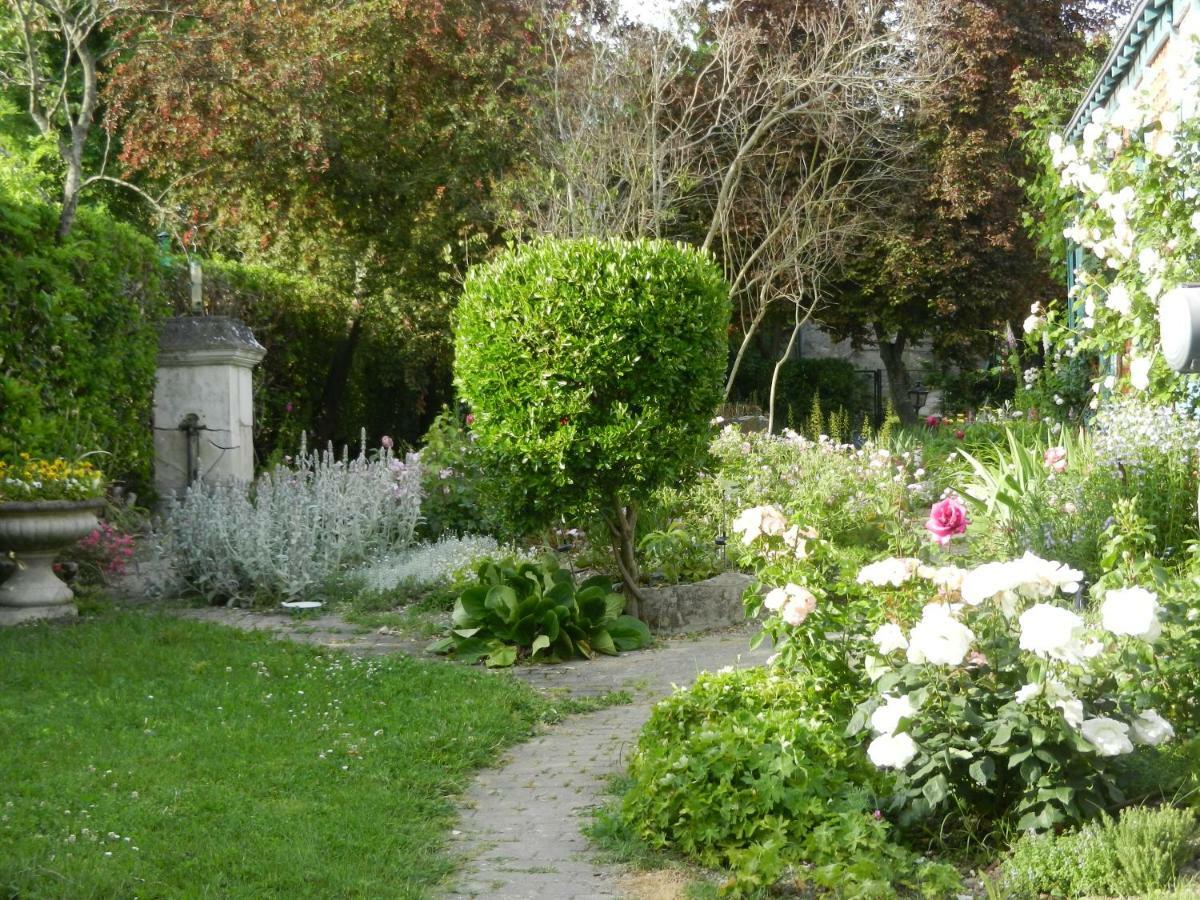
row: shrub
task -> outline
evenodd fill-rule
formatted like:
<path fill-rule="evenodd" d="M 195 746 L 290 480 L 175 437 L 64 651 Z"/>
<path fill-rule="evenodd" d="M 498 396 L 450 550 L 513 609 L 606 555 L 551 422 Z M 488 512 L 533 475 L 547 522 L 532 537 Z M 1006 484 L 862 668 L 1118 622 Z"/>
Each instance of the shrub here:
<path fill-rule="evenodd" d="M 64 243 L 55 241 L 58 213 L 52 206 L 25 199 L 16 200 L 0 182 L 0 416 L 0 458 L 14 458 L 20 451 L 46 457 L 76 457 L 81 453 L 99 449 L 109 454 L 104 464 L 109 475 L 140 490 L 150 482 L 152 459 L 151 411 L 157 347 L 157 322 L 166 313 L 162 273 L 153 243 L 130 228 L 96 211 L 81 208 L 75 227 Z"/>
<path fill-rule="evenodd" d="M 706 865 L 730 867 L 742 887 L 774 884 L 789 867 L 810 866 L 796 880 L 858 896 L 892 896 L 895 887 L 917 887 L 923 879 L 937 884 L 931 896 L 951 895 L 958 880 L 947 867 L 932 867 L 919 874 L 908 853 L 888 841 L 889 826 L 877 810 L 873 790 L 877 778 L 843 736 L 841 723 L 826 710 L 821 693 L 808 680 L 759 669 L 700 675 L 694 685 L 657 704 L 639 739 L 630 767 L 631 785 L 622 802 L 622 819 L 651 847 L 678 851 Z"/>
<path fill-rule="evenodd" d="M 1139 589 L 1108 589 L 1093 623 L 1055 600 L 1059 593 L 1074 594 L 1082 573 L 1029 554 L 1020 559 L 985 564 L 973 570 L 935 569 L 889 559 L 859 576 L 878 585 L 880 600 L 899 593 L 926 602 L 918 621 L 893 621 L 872 637 L 879 655 L 865 661 L 877 694 L 857 711 L 849 729 L 874 732 L 867 753 L 878 766 L 896 771 L 896 801 L 906 822 L 980 837 L 1001 826 L 1037 831 L 1077 824 L 1125 802 L 1116 778 L 1121 757 L 1171 740 L 1175 728 L 1154 709 L 1147 676 L 1157 656 L 1168 658 L 1173 648 L 1153 646 L 1162 628 L 1155 594 Z"/>
<path fill-rule="evenodd" d="M 647 646 L 652 638 L 645 624 L 623 613 L 625 598 L 611 591 L 611 579 L 596 575 L 576 587 L 572 573 L 560 568 L 552 557 L 536 563 L 511 559 L 481 562 L 477 571 L 477 583 L 464 590 L 456 601 L 449 636 L 433 645 L 434 652 L 453 652 L 461 660 L 471 663 L 485 657 L 488 667 L 511 666 L 521 657 L 561 660 L 578 657 L 591 658 L 598 653 L 610 655 Z"/>
<path fill-rule="evenodd" d="M 421 452 L 424 489 L 422 532 L 434 537 L 449 533 L 468 533 L 472 531 L 492 531 L 491 516 L 483 508 L 480 497 L 482 481 L 486 477 L 470 425 L 446 407 L 435 419 L 423 439 Z"/>
<path fill-rule="evenodd" d="M 170 497 L 154 539 L 158 553 L 168 565 L 173 577 L 159 589 L 197 594 L 211 601 L 270 601 L 314 596 L 334 575 L 344 574 L 347 568 L 411 543 L 420 513 L 420 466 L 414 455 L 402 462 L 385 451 L 369 458 L 363 449 L 356 458 L 336 457 L 331 448 L 322 453 L 309 453 L 302 447 L 294 466 L 278 466 L 264 474 L 249 488 L 234 484 L 192 486 L 183 498 Z"/>
<path fill-rule="evenodd" d="M 1131 807 L 1122 811 L 1118 820 L 1108 818 L 1059 835 L 1023 836 L 1003 864 L 1002 877 L 1007 896 L 1034 898 L 1044 894 L 1060 897 L 1107 896 L 1134 897 L 1174 886 L 1180 867 L 1194 856 L 1196 827 L 1195 812 L 1169 807 L 1157 808 Z"/>
<path fill-rule="evenodd" d="M 784 510 L 803 527 L 817 530 L 822 537 L 843 546 L 859 545 L 878 550 L 889 547 L 894 538 L 908 542 L 908 531 L 901 535 L 896 529 L 926 506 L 932 496 L 917 453 L 893 454 L 882 447 L 868 446 L 860 449 L 827 441 L 814 443 L 790 431 L 781 436 L 743 433 L 735 427 L 726 427 L 711 444 L 711 461 L 702 478 L 688 488 L 687 508 L 705 527 L 697 530 L 728 535 L 736 514 L 750 506 L 772 505 Z M 892 547 L 897 553 L 908 547 Z"/>
<path fill-rule="evenodd" d="M 578 521 L 597 513 L 606 521 L 618 549 L 618 564 L 627 587 L 636 596 L 637 567 L 633 546 L 638 505 L 661 485 L 680 479 L 702 456 L 721 388 L 729 313 L 728 289 L 712 259 L 686 246 L 657 241 L 544 240 L 520 247 L 470 271 L 456 318 L 456 382 L 473 411 L 478 442 L 510 523 L 521 530 L 546 526 L 564 514 Z"/>

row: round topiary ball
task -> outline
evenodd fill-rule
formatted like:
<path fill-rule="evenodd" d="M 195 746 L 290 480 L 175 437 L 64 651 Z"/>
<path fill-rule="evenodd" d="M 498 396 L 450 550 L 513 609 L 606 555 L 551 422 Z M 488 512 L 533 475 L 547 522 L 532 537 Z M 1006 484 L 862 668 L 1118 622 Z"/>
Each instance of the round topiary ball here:
<path fill-rule="evenodd" d="M 514 528 L 535 529 L 557 520 L 560 515 L 597 511 L 607 519 L 616 506 L 634 504 L 662 485 L 683 478 L 703 455 L 711 433 L 710 421 L 722 396 L 730 308 L 728 287 L 710 255 L 685 245 L 655 240 L 542 240 L 511 249 L 470 271 L 455 319 L 455 379 L 462 398 L 471 404 L 478 443 L 504 499 L 502 512 Z"/>

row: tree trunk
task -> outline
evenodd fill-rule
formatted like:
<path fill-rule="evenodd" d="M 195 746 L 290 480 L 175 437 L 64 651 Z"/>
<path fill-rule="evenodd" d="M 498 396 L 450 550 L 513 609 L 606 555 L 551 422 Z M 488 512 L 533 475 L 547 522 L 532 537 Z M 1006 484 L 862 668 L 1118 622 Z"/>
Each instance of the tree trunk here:
<path fill-rule="evenodd" d="M 77 152 L 76 148 L 72 148 L 69 152 L 64 154 L 66 158 L 67 170 L 64 182 L 61 213 L 56 233 L 56 240 L 60 244 L 66 239 L 76 218 L 82 185 L 82 165 L 81 152 Z"/>
<path fill-rule="evenodd" d="M 785 350 L 775 365 L 772 375 L 770 386 L 767 434 L 774 434 L 777 384 L 781 370 L 791 356 L 795 343 L 803 325 L 808 320 L 808 315 L 800 317 L 800 307 L 797 302 L 795 314 L 795 323 Z"/>
<path fill-rule="evenodd" d="M 626 613 L 641 619 L 642 608 L 645 598 L 639 583 L 640 570 L 637 562 L 635 546 L 636 532 L 637 508 L 635 504 L 625 505 L 614 495 L 610 502 L 611 509 L 604 517 L 610 533 L 616 563 L 627 598 Z"/>
<path fill-rule="evenodd" d="M 886 340 L 882 331 L 876 326 L 877 347 L 887 375 L 892 404 L 901 421 L 907 424 L 914 424 L 917 420 L 917 413 L 913 406 L 913 399 L 909 394 L 911 384 L 903 356 L 906 340 L 904 334 L 899 334 L 891 341 Z"/>
<path fill-rule="evenodd" d="M 355 354 L 361 338 L 365 315 L 365 311 L 360 310 L 355 317 L 347 336 L 331 360 L 325 381 L 318 414 L 314 423 L 314 429 L 320 441 L 334 440 L 339 436 L 338 432 L 341 426 L 341 412 L 347 389 Z"/>

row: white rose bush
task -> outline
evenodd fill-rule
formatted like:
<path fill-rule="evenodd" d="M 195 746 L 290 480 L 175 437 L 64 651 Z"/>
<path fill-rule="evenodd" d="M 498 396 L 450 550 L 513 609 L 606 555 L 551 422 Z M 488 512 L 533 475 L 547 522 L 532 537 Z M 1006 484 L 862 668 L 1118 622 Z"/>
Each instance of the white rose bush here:
<path fill-rule="evenodd" d="M 1024 332 L 1034 343 L 1043 343 L 1060 367 L 1073 358 L 1119 359 L 1116 373 L 1101 367 L 1094 371 L 1092 407 L 1097 408 L 1109 391 L 1129 392 L 1163 404 L 1180 401 L 1181 380 L 1174 378 L 1158 351 L 1157 304 L 1169 289 L 1200 276 L 1200 195 L 1193 176 L 1200 162 L 1200 119 L 1195 112 L 1200 91 L 1200 70 L 1191 59 L 1170 77 L 1183 98 L 1184 116 L 1175 109 L 1158 112 L 1144 92 L 1131 93 L 1112 111 L 1096 110 L 1077 143 L 1066 143 L 1058 133 L 1049 137 L 1050 159 L 1059 181 L 1058 196 L 1076 196 L 1074 214 L 1068 220 L 1062 236 L 1084 249 L 1096 264 L 1076 270 L 1072 300 L 1078 313 L 1070 322 L 1065 304 L 1034 312 L 1024 323 Z"/>
<path fill-rule="evenodd" d="M 1143 587 L 1109 588 L 1087 612 L 1074 608 L 1083 573 L 1029 553 L 1011 561 L 987 563 L 965 571 L 957 583 L 913 576 L 906 607 L 893 605 L 896 617 L 861 637 L 865 670 L 873 683 L 873 694 L 857 708 L 847 733 L 863 738 L 870 762 L 896 776 L 896 811 L 904 824 L 947 823 L 981 837 L 1001 825 L 1040 831 L 1081 822 L 1124 802 L 1111 769 L 1114 762 L 1142 747 L 1159 746 L 1175 737 L 1174 725 L 1152 706 L 1148 675 L 1162 631 L 1157 595 Z M 866 583 L 889 584 L 876 573 L 907 570 L 908 560 L 891 560 L 864 566 Z M 931 567 L 914 567 L 930 577 Z"/>

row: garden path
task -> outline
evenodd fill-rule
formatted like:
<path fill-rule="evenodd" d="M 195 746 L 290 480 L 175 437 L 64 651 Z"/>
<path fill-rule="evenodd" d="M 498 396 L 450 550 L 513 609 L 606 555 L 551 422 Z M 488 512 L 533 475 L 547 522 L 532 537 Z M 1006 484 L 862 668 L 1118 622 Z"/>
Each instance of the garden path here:
<path fill-rule="evenodd" d="M 544 734 L 513 748 L 499 766 L 481 772 L 464 796 L 461 823 L 454 837 L 467 861 L 452 897 L 494 898 L 498 900 L 580 900 L 621 897 L 619 869 L 596 862 L 581 831 L 594 807 L 602 804 L 609 779 L 622 769 L 654 702 L 671 692 L 673 685 L 689 685 L 699 672 L 762 664 L 769 652 L 765 646 L 749 651 L 749 629 L 736 629 L 697 638 L 666 641 L 653 649 L 595 661 L 518 669 L 514 673 L 538 689 L 562 689 L 576 697 L 626 689 L 634 695 L 634 703 L 573 717 Z"/>
<path fill-rule="evenodd" d="M 700 672 L 761 665 L 771 650 L 765 645 L 749 650 L 750 627 L 661 641 L 652 649 L 591 661 L 515 668 L 511 675 L 552 696 L 595 697 L 614 691 L 629 691 L 634 702 L 572 717 L 506 752 L 495 767 L 480 772 L 462 798 L 460 823 L 453 833 L 454 848 L 464 861 L 460 876 L 447 897 L 498 900 L 581 900 L 622 897 L 622 869 L 596 861 L 582 832 L 592 809 L 603 803 L 610 778 L 623 768 L 654 703 L 679 686 L 689 685 Z M 245 629 L 269 631 L 279 637 L 365 655 L 403 652 L 421 656 L 427 641 L 409 641 L 383 631 L 365 631 L 331 615 L 294 619 L 276 614 L 211 607 L 177 610 L 179 615 Z"/>

